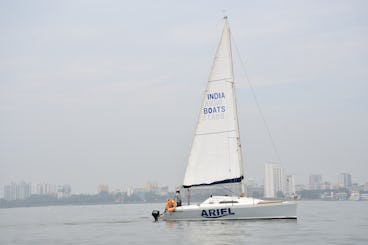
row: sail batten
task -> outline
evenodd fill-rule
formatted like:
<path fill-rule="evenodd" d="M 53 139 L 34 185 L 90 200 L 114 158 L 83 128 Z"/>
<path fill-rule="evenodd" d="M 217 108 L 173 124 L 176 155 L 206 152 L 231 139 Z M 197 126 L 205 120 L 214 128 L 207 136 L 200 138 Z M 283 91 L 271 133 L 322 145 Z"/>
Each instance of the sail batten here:
<path fill-rule="evenodd" d="M 233 83 L 232 78 L 226 78 L 222 79 L 212 80 L 207 81 L 212 83 L 216 82 L 224 82 L 224 81 L 229 83 Z"/>
<path fill-rule="evenodd" d="M 214 132 L 202 133 L 198 133 L 194 134 L 197 136 L 198 135 L 206 135 L 215 134 L 219 134 L 231 132 L 235 132 L 235 130 L 229 130 L 225 131 L 220 131 Z"/>
<path fill-rule="evenodd" d="M 220 184 L 241 182 L 243 178 L 242 164 L 236 106 L 235 102 L 234 83 L 230 37 L 230 31 L 226 20 L 225 24 L 209 76 L 194 137 L 183 183 L 183 187 L 206 186 Z"/>

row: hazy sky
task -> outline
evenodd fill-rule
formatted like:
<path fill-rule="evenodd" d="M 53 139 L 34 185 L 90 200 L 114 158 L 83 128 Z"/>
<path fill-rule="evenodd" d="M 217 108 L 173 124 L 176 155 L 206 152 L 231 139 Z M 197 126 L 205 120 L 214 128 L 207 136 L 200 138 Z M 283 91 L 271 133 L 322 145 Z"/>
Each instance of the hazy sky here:
<path fill-rule="evenodd" d="M 12 181 L 29 181 L 34 183 L 71 184 L 74 193 L 96 191 L 96 185 L 103 183 L 115 188 L 142 186 L 148 181 L 156 181 L 161 185 L 169 185 L 170 189 L 181 185 L 203 93 L 223 25 L 223 9 L 228 15 L 233 36 L 270 128 L 287 172 L 295 174 L 297 183 L 308 183 L 309 173 L 321 173 L 324 179 L 335 183 L 340 172 L 350 172 L 354 182 L 365 183 L 368 178 L 368 1 L 230 1 L 152 1 L 0 1 L 0 195 L 4 185 Z M 241 137 L 244 152 L 246 176 L 254 178 L 262 184 L 264 163 L 277 159 L 242 71 L 237 52 L 233 47 Z"/>

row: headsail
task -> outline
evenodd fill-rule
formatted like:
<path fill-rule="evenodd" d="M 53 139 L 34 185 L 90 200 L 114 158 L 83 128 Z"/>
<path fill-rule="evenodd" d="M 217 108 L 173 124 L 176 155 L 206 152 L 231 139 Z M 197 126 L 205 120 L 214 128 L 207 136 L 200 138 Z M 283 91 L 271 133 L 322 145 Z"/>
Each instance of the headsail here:
<path fill-rule="evenodd" d="M 235 97 L 230 35 L 230 31 L 226 17 L 225 24 L 210 74 L 201 109 L 194 138 L 183 183 L 183 187 L 188 188 L 188 187 L 197 186 L 239 182 L 243 179 L 242 159 L 241 154 L 238 124 Z"/>

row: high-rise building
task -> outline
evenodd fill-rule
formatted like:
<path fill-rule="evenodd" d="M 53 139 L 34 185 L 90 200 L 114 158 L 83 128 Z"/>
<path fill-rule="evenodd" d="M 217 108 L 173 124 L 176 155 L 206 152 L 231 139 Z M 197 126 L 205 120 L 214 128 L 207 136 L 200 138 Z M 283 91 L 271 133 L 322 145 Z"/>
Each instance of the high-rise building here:
<path fill-rule="evenodd" d="M 312 190 L 319 190 L 321 189 L 322 179 L 322 175 L 320 174 L 311 174 L 309 177 L 309 189 Z"/>
<path fill-rule="evenodd" d="M 152 182 L 148 181 L 150 182 L 146 182 L 145 187 L 146 191 L 150 192 L 154 192 L 158 190 L 158 183 L 154 181 Z"/>
<path fill-rule="evenodd" d="M 332 184 L 330 182 L 326 181 L 321 184 L 321 189 L 324 190 L 331 190 L 332 188 Z"/>
<path fill-rule="evenodd" d="M 63 186 L 58 186 L 57 191 L 57 197 L 58 199 L 69 198 L 71 195 L 71 189 L 70 185 L 65 185 Z"/>
<path fill-rule="evenodd" d="M 40 183 L 36 185 L 36 191 L 35 189 L 34 194 L 41 195 L 56 195 L 57 190 L 56 189 L 56 185 L 54 185 L 47 183 Z"/>
<path fill-rule="evenodd" d="M 273 181 L 273 169 L 271 164 L 265 164 L 264 177 L 264 197 L 267 198 L 274 198 L 275 196 L 274 186 Z"/>
<path fill-rule="evenodd" d="M 97 187 L 97 193 L 109 193 L 109 186 L 105 184 L 99 184 Z"/>
<path fill-rule="evenodd" d="M 296 193 L 295 184 L 295 175 L 288 175 L 286 176 L 285 187 L 285 191 L 284 193 L 289 196 L 294 195 Z"/>
<path fill-rule="evenodd" d="M 346 189 L 351 187 L 352 182 L 351 178 L 351 174 L 347 173 L 340 173 L 338 177 L 338 186 L 341 188 L 346 188 Z"/>
<path fill-rule="evenodd" d="M 26 183 L 24 181 L 17 183 L 13 182 L 8 185 L 5 185 L 4 188 L 4 199 L 9 201 L 16 200 L 23 200 L 29 198 L 31 195 L 31 185 L 30 183 Z"/>
<path fill-rule="evenodd" d="M 277 164 L 272 163 L 268 163 L 266 164 L 265 165 L 264 186 L 264 197 L 267 198 L 276 198 L 278 193 L 280 192 L 285 193 L 285 169 L 279 165 Z"/>

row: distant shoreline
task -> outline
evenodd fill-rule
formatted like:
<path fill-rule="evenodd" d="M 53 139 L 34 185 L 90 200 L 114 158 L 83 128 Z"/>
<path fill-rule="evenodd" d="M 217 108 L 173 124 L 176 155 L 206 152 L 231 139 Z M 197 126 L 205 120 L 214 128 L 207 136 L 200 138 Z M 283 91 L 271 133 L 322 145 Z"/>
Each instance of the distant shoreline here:
<path fill-rule="evenodd" d="M 174 195 L 173 193 L 169 193 L 166 195 L 159 195 L 151 193 L 146 193 L 146 195 L 133 195 L 129 196 L 120 194 L 101 193 L 94 195 L 87 195 L 83 194 L 79 195 L 73 195 L 67 198 L 58 199 L 56 196 L 38 195 L 34 195 L 27 199 L 21 200 L 9 200 L 0 199 L 0 208 L 34 207 L 55 206 L 95 205 L 103 205 L 126 204 L 149 203 L 162 203 L 166 202 L 168 198 L 172 198 Z"/>
<path fill-rule="evenodd" d="M 174 197 L 174 193 L 170 192 L 164 195 L 160 195 L 155 193 L 149 192 L 137 193 L 132 195 L 128 195 L 125 193 L 110 193 L 105 192 L 92 195 L 85 194 L 73 195 L 67 198 L 63 198 L 59 199 L 55 196 L 41 195 L 32 195 L 30 198 L 22 200 L 10 200 L 0 199 L 0 209 L 12 208 L 35 207 L 60 206 L 96 205 L 108 205 L 131 204 L 160 203 L 164 204 L 169 199 Z M 336 201 L 340 202 L 345 201 L 368 201 L 367 199 L 356 200 L 350 199 L 347 195 L 342 199 L 334 199 L 329 196 L 323 196 L 321 191 L 307 191 L 306 190 L 297 193 L 300 198 L 296 201 L 302 200 L 303 201 Z M 191 202 L 193 203 L 200 202 L 207 198 L 207 194 L 202 193 L 198 195 L 191 195 Z M 259 196 L 252 195 L 257 198 Z M 285 199 L 280 197 L 277 199 Z M 184 204 L 186 201 L 184 198 Z"/>

